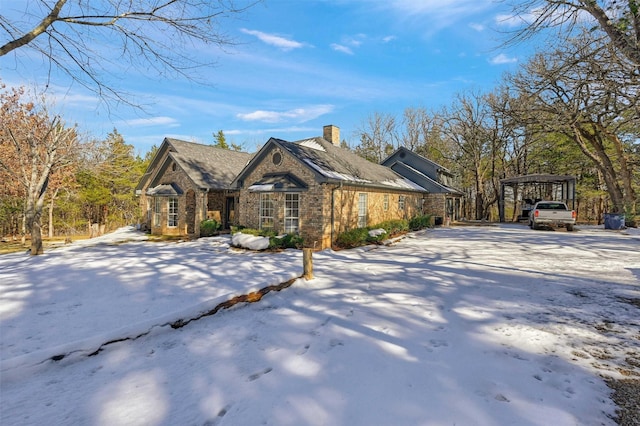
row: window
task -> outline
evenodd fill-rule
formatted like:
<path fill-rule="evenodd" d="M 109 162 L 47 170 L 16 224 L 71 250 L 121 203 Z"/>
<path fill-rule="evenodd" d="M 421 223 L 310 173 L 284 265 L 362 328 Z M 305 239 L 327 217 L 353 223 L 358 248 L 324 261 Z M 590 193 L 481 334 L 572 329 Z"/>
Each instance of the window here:
<path fill-rule="evenodd" d="M 405 209 L 405 196 L 401 195 L 399 197 L 398 209 L 402 211 Z"/>
<path fill-rule="evenodd" d="M 284 225 L 284 233 L 297 233 L 299 230 L 299 194 L 295 193 L 286 193 L 285 196 Z"/>
<path fill-rule="evenodd" d="M 272 160 L 273 164 L 277 166 L 281 164 L 282 162 L 282 154 L 279 152 L 277 151 L 272 154 Z"/>
<path fill-rule="evenodd" d="M 161 225 L 162 202 L 162 197 L 154 197 L 154 218 L 153 225 L 157 227 Z"/>
<path fill-rule="evenodd" d="M 358 228 L 362 228 L 366 227 L 367 223 L 367 193 L 359 193 L 358 210 Z"/>
<path fill-rule="evenodd" d="M 388 211 L 389 207 L 389 194 L 384 194 L 383 205 L 383 207 L 384 211 Z"/>
<path fill-rule="evenodd" d="M 178 227 L 178 199 L 173 197 L 168 199 L 168 206 L 167 227 Z"/>
<path fill-rule="evenodd" d="M 259 224 L 260 229 L 274 229 L 274 198 L 272 193 L 261 193 L 260 196 Z"/>

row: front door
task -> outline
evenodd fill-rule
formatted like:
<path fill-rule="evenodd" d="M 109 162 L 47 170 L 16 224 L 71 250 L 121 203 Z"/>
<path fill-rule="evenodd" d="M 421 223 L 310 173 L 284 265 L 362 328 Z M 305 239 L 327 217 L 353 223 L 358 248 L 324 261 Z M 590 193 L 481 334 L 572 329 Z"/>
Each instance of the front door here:
<path fill-rule="evenodd" d="M 223 226 L 223 229 L 230 229 L 231 224 L 233 224 L 235 220 L 235 197 L 226 197 L 226 206 Z"/>

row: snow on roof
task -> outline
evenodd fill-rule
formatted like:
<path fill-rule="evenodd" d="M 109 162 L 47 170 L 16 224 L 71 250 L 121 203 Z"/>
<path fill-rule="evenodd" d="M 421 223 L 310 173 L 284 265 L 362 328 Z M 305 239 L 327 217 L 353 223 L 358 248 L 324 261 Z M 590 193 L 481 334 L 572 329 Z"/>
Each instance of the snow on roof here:
<path fill-rule="evenodd" d="M 253 191 L 271 191 L 273 190 L 275 185 L 273 184 L 255 184 L 248 187 L 248 190 Z"/>
<path fill-rule="evenodd" d="M 311 160 L 306 157 L 303 161 L 315 170 L 327 178 L 339 180 L 355 182 L 362 183 L 371 183 L 371 181 L 335 171 L 325 169 L 320 166 Z"/>
<path fill-rule="evenodd" d="M 314 139 L 306 139 L 308 140 L 304 140 L 297 142 L 297 144 L 306 147 L 320 151 L 325 152 L 327 150 Z"/>
<path fill-rule="evenodd" d="M 398 180 L 389 181 L 389 180 L 381 182 L 382 185 L 387 186 L 395 187 L 404 189 L 421 190 L 425 190 L 421 186 L 413 182 L 408 179 L 396 179 Z"/>

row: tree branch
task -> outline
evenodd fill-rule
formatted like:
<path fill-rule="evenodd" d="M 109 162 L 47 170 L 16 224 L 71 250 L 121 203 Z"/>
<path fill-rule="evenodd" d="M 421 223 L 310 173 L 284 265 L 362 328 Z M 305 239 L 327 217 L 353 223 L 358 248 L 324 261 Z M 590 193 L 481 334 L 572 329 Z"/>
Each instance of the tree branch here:
<path fill-rule="evenodd" d="M 30 31 L 18 38 L 10 41 L 4 45 L 0 47 L 0 57 L 14 50 L 30 43 L 39 36 L 47 31 L 47 30 L 53 23 L 59 19 L 59 15 L 63 6 L 64 6 L 67 0 L 57 0 L 57 1 L 50 13 L 37 25 Z"/>

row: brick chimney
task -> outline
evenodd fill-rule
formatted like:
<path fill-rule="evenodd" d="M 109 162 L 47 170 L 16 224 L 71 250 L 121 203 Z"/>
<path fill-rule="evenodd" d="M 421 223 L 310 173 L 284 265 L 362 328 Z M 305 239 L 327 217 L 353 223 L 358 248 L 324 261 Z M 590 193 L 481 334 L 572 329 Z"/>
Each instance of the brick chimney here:
<path fill-rule="evenodd" d="M 340 146 L 340 131 L 339 127 L 332 125 L 327 125 L 323 127 L 323 138 L 328 141 L 337 146 Z"/>

